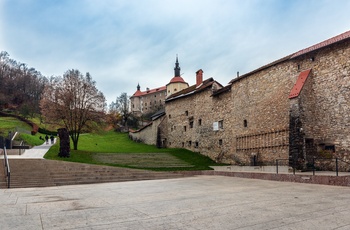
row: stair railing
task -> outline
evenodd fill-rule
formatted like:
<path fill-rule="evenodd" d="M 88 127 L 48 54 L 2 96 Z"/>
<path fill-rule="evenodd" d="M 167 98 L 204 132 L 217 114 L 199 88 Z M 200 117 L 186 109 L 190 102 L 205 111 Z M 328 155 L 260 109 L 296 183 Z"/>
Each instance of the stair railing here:
<path fill-rule="evenodd" d="M 7 187 L 10 188 L 10 166 L 8 161 L 7 150 L 6 152 L 6 147 L 4 147 L 4 161 L 5 175 L 7 182 Z"/>
<path fill-rule="evenodd" d="M 21 141 L 19 145 L 20 146 L 19 151 L 19 155 L 21 155 L 24 151 L 24 149 L 20 147 L 23 147 L 24 145 L 24 141 Z"/>

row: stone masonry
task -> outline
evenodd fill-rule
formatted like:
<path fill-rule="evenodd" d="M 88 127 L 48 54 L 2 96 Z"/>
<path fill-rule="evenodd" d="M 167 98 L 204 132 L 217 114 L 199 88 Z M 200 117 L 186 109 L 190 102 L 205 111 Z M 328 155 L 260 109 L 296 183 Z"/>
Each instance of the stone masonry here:
<path fill-rule="evenodd" d="M 281 164 L 296 164 L 301 168 L 306 168 L 311 161 L 313 157 L 337 157 L 342 160 L 341 170 L 350 170 L 349 162 L 350 156 L 350 31 L 285 57 L 251 72 L 233 79 L 227 86 L 223 87 L 217 82 L 211 78 L 204 81 L 202 85 L 191 86 L 166 99 L 165 108 L 165 120 L 160 128 L 165 136 L 161 137 L 168 147 L 185 148 L 198 152 L 220 162 L 242 165 L 266 164 L 273 164 L 277 159 L 281 159 Z M 301 82 L 300 88 L 296 83 L 301 74 L 307 72 L 307 80 Z M 299 95 L 291 97 L 291 91 L 296 88 L 300 91 Z M 328 167 L 332 168 L 335 163 L 329 163 Z"/>

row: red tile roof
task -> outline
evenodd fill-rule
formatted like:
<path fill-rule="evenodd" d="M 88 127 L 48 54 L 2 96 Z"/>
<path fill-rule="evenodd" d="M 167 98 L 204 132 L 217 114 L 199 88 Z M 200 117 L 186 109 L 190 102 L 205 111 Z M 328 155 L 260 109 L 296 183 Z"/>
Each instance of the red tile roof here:
<path fill-rule="evenodd" d="M 302 88 L 303 88 L 304 84 L 306 81 L 311 71 L 311 68 L 300 73 L 298 78 L 295 84 L 290 93 L 289 98 L 290 99 L 297 97 L 300 93 Z"/>
<path fill-rule="evenodd" d="M 299 56 L 316 50 L 342 41 L 350 38 L 350 31 L 348 31 L 341 34 L 314 45 L 305 49 L 299 51 L 277 60 L 245 74 L 233 79 L 228 83 L 231 84 L 244 78 L 255 73 L 273 66 L 289 60 Z"/>
<path fill-rule="evenodd" d="M 291 58 L 293 58 L 310 52 L 327 46 L 338 42 L 344 40 L 348 38 L 350 38 L 350 31 L 348 31 L 341 34 L 331 38 L 319 43 L 305 49 L 299 51 L 293 54 Z"/>
<path fill-rule="evenodd" d="M 132 97 L 136 97 L 143 96 L 159 92 L 166 91 L 166 86 L 161 86 L 163 87 L 159 87 L 157 88 L 144 91 L 137 90 L 132 96 Z"/>
<path fill-rule="evenodd" d="M 168 84 L 173 83 L 177 83 L 181 82 L 182 83 L 186 83 L 183 78 L 179 76 L 176 76 L 172 78 Z"/>

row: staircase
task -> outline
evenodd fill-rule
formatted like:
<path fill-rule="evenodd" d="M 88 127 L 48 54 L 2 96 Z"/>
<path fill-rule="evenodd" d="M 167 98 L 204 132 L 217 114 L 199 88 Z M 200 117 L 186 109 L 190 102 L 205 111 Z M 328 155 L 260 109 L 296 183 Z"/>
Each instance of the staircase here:
<path fill-rule="evenodd" d="M 159 179 L 166 179 L 183 177 L 183 175 L 179 173 L 167 172 L 158 172 L 143 170 L 123 168 L 107 166 L 96 165 L 59 161 L 40 159 L 9 159 L 9 163 L 11 168 L 11 179 L 10 188 L 42 187 L 56 186 L 69 185 L 114 182 Z M 7 188 L 2 175 L 0 172 L 0 188 Z"/>
<path fill-rule="evenodd" d="M 7 184 L 6 186 L 5 177 L 4 163 L 4 159 L 0 159 L 0 189 L 2 188 L 6 188 Z"/>

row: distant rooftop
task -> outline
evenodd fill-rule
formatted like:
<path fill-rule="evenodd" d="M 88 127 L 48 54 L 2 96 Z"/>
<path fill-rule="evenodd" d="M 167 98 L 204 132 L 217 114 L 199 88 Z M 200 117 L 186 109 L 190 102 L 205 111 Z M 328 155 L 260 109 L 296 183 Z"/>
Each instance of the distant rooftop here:
<path fill-rule="evenodd" d="M 162 86 L 162 87 L 155 88 L 153 89 L 149 89 L 145 91 L 142 91 L 138 90 L 131 96 L 135 97 L 144 96 L 150 94 L 156 93 L 159 92 L 166 91 L 166 86 Z"/>

